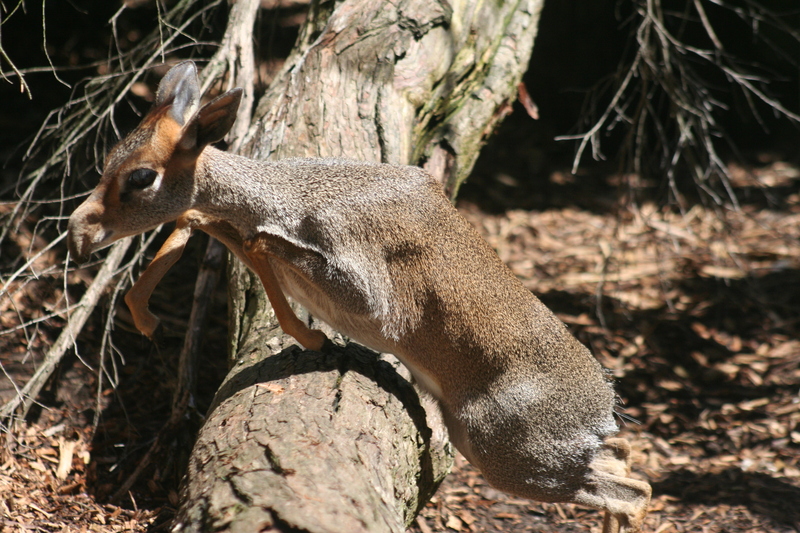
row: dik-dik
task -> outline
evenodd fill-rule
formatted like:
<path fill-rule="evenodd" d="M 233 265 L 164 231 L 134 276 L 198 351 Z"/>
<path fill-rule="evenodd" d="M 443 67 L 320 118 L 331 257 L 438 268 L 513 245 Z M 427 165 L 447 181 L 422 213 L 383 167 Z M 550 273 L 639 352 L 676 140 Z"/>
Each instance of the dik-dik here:
<path fill-rule="evenodd" d="M 198 109 L 199 89 L 194 63 L 184 62 L 171 69 L 161 82 L 154 107 L 138 127 L 109 153 L 99 185 L 69 219 L 69 246 L 72 257 L 82 262 L 94 251 L 120 239 L 177 220 L 176 228 L 126 297 L 138 330 L 151 337 L 159 321 L 147 308 L 152 289 L 180 255 L 193 229 L 200 229 L 221 241 L 260 278 L 282 328 L 308 350 L 322 350 L 328 339 L 297 318 L 287 303 L 286 294 L 343 334 L 378 351 L 394 354 L 406 365 L 420 386 L 438 400 L 453 443 L 494 487 L 509 493 L 546 502 L 573 502 L 606 511 L 604 533 L 640 530 L 652 491 L 647 483 L 628 478 L 630 445 L 623 439 L 610 437 L 619 431 L 614 419 L 615 394 L 600 364 L 551 312 L 521 284 L 478 233 L 455 210 L 436 181 L 421 168 L 329 159 L 290 159 L 277 162 L 255 161 L 210 147 L 230 130 L 243 92 L 231 89 Z"/>

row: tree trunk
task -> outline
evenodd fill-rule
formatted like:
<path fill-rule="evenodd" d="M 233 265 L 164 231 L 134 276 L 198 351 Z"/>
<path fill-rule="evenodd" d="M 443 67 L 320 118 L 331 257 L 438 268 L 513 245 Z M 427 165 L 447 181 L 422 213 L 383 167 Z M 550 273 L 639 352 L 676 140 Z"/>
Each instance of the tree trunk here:
<path fill-rule="evenodd" d="M 353 343 L 327 354 L 299 350 L 292 339 L 281 335 L 256 278 L 235 263 L 230 269 L 231 302 L 230 307 L 231 352 L 236 362 L 218 393 L 192 454 L 176 523 L 184 530 L 279 531 L 403 531 L 436 489 L 450 467 L 451 450 L 436 407 L 409 384 L 406 371 L 390 355 L 382 358 Z M 342 2 L 315 2 L 292 54 L 258 106 L 241 153 L 260 159 L 296 156 L 341 157 L 401 164 L 424 164 L 453 195 L 471 169 L 486 136 L 509 110 L 532 51 L 542 0 L 504 2 L 409 0 L 346 0 Z"/>

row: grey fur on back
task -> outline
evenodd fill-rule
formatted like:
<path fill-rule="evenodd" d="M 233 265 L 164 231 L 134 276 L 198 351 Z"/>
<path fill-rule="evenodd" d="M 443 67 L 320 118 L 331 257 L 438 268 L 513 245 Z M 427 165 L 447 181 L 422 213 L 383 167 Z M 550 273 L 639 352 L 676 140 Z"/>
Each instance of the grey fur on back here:
<path fill-rule="evenodd" d="M 255 178 L 246 185 L 249 200 L 241 226 L 280 237 L 320 257 L 327 268 L 316 272 L 315 285 L 333 300 L 348 294 L 342 305 L 352 311 L 366 314 L 380 325 L 380 332 L 401 347 L 403 361 L 413 369 L 422 362 L 441 378 L 441 400 L 448 412 L 467 427 L 475 462 L 492 470 L 507 469 L 504 456 L 526 454 L 530 472 L 519 472 L 519 463 L 513 465 L 514 475 L 524 475 L 553 486 L 569 472 L 579 470 L 602 444 L 602 439 L 618 431 L 613 419 L 614 393 L 599 364 L 556 317 L 516 279 L 472 227 L 458 215 L 433 178 L 420 169 L 342 160 L 288 159 L 273 164 L 245 160 Z M 233 213 L 242 212 L 242 196 L 215 190 L 215 199 L 237 196 L 235 204 L 222 207 L 230 222 Z M 230 156 L 211 151 L 207 155 L 218 170 Z"/>

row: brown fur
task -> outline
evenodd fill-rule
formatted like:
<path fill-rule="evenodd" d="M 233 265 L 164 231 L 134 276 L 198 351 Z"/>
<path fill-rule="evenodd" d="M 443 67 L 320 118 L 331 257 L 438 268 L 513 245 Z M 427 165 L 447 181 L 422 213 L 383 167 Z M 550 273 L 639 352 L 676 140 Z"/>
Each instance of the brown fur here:
<path fill-rule="evenodd" d="M 79 259 L 123 236 L 138 233 L 175 219 L 178 227 L 126 298 L 139 329 L 151 336 L 158 321 L 146 308 L 150 292 L 181 252 L 192 229 L 200 229 L 220 239 L 261 278 L 283 329 L 307 348 L 320 350 L 326 341 L 322 332 L 311 330 L 294 316 L 283 295 L 290 295 L 337 330 L 377 350 L 397 354 L 423 388 L 438 399 L 454 443 L 498 489 L 542 501 L 575 502 L 607 511 L 604 531 L 638 531 L 646 513 L 651 487 L 628 477 L 630 448 L 625 440 L 615 438 L 614 393 L 599 364 L 556 317 L 518 281 L 476 231 L 458 214 L 433 179 L 419 168 L 336 160 L 291 159 L 275 163 L 261 162 L 221 152 L 205 145 L 222 136 L 232 123 L 240 93 L 232 90 L 194 113 L 198 97 L 193 64 L 183 63 L 170 71 L 159 89 L 156 109 L 111 155 L 98 188 L 69 219 L 69 250 Z M 152 185 L 136 190 L 127 179 L 139 167 L 159 173 Z"/>

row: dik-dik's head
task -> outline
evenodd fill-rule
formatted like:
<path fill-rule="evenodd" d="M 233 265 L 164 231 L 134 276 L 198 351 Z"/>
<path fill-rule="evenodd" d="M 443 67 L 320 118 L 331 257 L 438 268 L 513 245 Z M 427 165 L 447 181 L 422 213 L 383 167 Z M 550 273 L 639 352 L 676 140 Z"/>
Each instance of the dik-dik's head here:
<path fill-rule="evenodd" d="M 195 64 L 191 62 L 183 62 L 172 68 L 161 81 L 157 94 L 155 105 L 137 128 L 111 150 L 106 160 L 103 174 L 97 187 L 70 217 L 68 225 L 68 243 L 71 256 L 78 262 L 86 262 L 93 251 L 104 247 L 123 237 L 138 234 L 175 219 L 192 206 L 195 167 L 198 157 L 206 146 L 221 139 L 233 125 L 242 93 L 242 89 L 232 89 L 197 110 L 200 95 Z"/>

